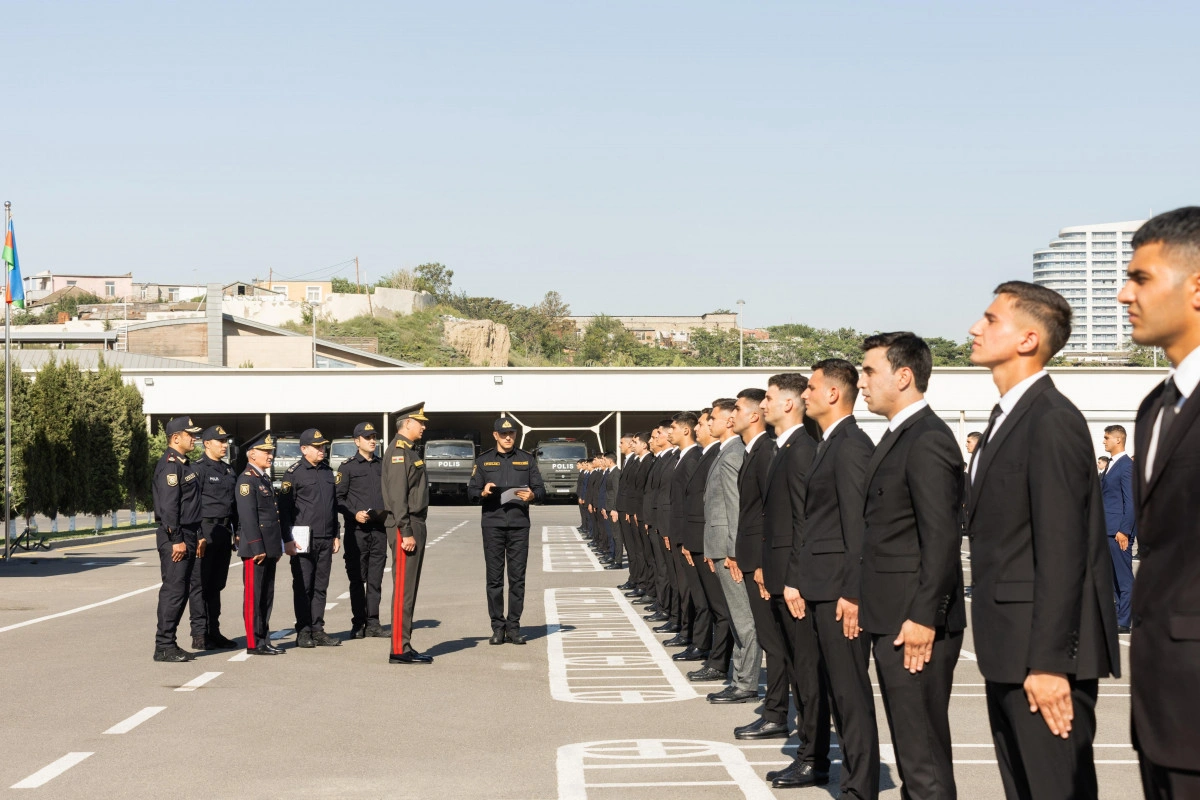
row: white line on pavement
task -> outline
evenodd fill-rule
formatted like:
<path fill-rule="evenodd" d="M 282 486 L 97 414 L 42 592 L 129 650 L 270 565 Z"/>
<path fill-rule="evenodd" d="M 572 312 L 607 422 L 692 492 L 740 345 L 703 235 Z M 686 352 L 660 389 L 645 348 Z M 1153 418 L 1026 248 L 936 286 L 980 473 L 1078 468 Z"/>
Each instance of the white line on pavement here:
<path fill-rule="evenodd" d="M 351 594 L 347 591 L 339 595 L 337 599 L 342 600 L 349 599 L 350 595 Z"/>
<path fill-rule="evenodd" d="M 234 662 L 243 662 L 249 660 L 252 656 L 252 654 L 248 652 L 242 652 L 236 655 L 235 655 L 228 659 L 229 661 Z"/>
<path fill-rule="evenodd" d="M 101 601 L 61 612 L 10 625 L 0 628 L 0 633 L 2 633 L 42 622 L 74 614 L 116 602 L 133 596 L 157 589 L 162 585 L 161 582 L 156 584 Z"/>
<path fill-rule="evenodd" d="M 174 690 L 178 692 L 190 692 L 206 684 L 222 674 L 221 672 L 206 672 Z"/>
<path fill-rule="evenodd" d="M 125 734 L 132 730 L 142 723 L 158 714 L 167 707 L 160 706 L 147 707 L 103 732 L 105 734 Z"/>
<path fill-rule="evenodd" d="M 92 755 L 92 752 L 71 752 L 10 787 L 15 789 L 38 788 Z"/>
<path fill-rule="evenodd" d="M 329 610 L 337 606 L 339 604 L 336 602 L 327 602 L 325 608 L 327 610 Z"/>

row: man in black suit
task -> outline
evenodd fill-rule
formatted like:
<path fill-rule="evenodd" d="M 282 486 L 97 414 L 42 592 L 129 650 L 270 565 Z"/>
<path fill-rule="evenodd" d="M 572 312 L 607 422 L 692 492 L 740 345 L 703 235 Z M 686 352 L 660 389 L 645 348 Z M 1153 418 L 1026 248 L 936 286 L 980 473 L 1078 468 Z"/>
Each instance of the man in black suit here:
<path fill-rule="evenodd" d="M 656 599 L 653 613 L 645 618 L 649 621 L 664 623 L 653 630 L 660 633 L 679 633 L 680 629 L 675 621 L 678 596 L 674 588 L 673 577 L 669 563 L 670 553 L 664 543 L 669 524 L 669 506 L 664 508 L 664 486 L 669 487 L 670 468 L 677 453 L 666 438 L 666 431 L 670 425 L 670 420 L 663 420 L 657 425 L 652 433 L 652 448 L 656 457 L 647 479 L 644 503 L 647 513 L 647 534 L 650 538 L 655 566 L 655 585 Z"/>
<path fill-rule="evenodd" d="M 709 472 L 720 454 L 719 442 L 712 435 L 710 422 L 712 411 L 711 407 L 702 410 L 696 429 L 696 437 L 702 456 L 684 489 L 683 500 L 685 512 L 682 546 L 682 554 L 687 565 L 686 576 L 698 619 L 702 612 L 708 616 L 708 636 L 710 644 L 708 657 L 700 668 L 687 674 L 690 681 L 724 681 L 727 675 L 733 644 L 728 607 L 717 576 L 706 560 L 704 552 L 705 514 L 705 498 Z"/>
<path fill-rule="evenodd" d="M 1139 754 L 1146 798 L 1200 798 L 1200 594 L 1200 458 L 1200 400 L 1196 392 L 1200 377 L 1200 207 L 1185 207 L 1152 218 L 1135 233 L 1127 281 L 1117 298 L 1128 307 L 1135 343 L 1163 348 L 1172 368 L 1167 379 L 1144 399 L 1138 411 L 1135 432 L 1136 455 L 1134 488 L 1140 561 L 1132 596 L 1131 684 L 1134 746 Z"/>
<path fill-rule="evenodd" d="M 645 563 L 644 538 L 641 534 L 637 519 L 642 503 L 646 463 L 644 457 L 648 451 L 641 433 L 630 434 L 630 451 L 623 466 L 623 479 L 621 485 L 623 500 L 618 510 L 623 539 L 629 558 L 629 580 L 621 586 L 630 593 L 625 596 L 636 599 L 645 595 L 639 585 L 644 581 Z"/>
<path fill-rule="evenodd" d="M 840 785 L 841 797 L 878 798 L 880 757 L 872 686 L 868 672 L 869 648 L 858 624 L 861 583 L 860 567 L 864 534 L 863 515 L 866 469 L 875 446 L 851 416 L 858 393 L 858 371 L 843 359 L 828 359 L 815 364 L 804 395 L 805 415 L 819 425 L 823 434 L 807 480 L 802 529 L 796 529 L 783 597 L 795 618 L 811 617 L 818 645 L 821 668 L 828 678 L 830 700 L 842 756 Z M 779 789 L 804 778 L 787 771 L 772 783 Z"/>
<path fill-rule="evenodd" d="M 1092 751 L 1098 679 L 1120 671 L 1112 581 L 1100 484 L 1093 465 L 1091 436 L 1082 413 L 1056 389 L 1044 366 L 1065 344 L 1071 331 L 1071 308 L 1057 291 L 1014 280 L 998 286 L 995 299 L 972 328 L 972 363 L 989 368 L 1001 397 L 974 452 L 968 472 L 967 531 L 971 541 L 973 581 L 972 610 L 979 669 L 985 677 L 989 719 L 1004 788 L 1009 799 L 1096 797 L 1098 789 Z"/>
<path fill-rule="evenodd" d="M 606 517 L 606 522 L 610 530 L 611 546 L 611 562 L 604 569 L 623 569 L 625 565 L 625 550 L 620 515 L 617 509 L 624 504 L 621 484 L 622 470 L 615 455 L 609 452 L 606 456 L 610 463 L 607 475 L 607 504 L 603 511 Z M 619 452 L 621 456 L 627 456 L 629 452 L 631 435 L 627 433 L 619 442 Z"/>
<path fill-rule="evenodd" d="M 761 571 L 763 546 L 762 493 L 775 449 L 774 441 L 767 434 L 761 406 L 766 393 L 760 388 L 748 388 L 738 394 L 733 415 L 733 430 L 744 441 L 745 453 L 738 481 L 738 533 L 735 545 L 735 558 L 730 559 L 729 568 L 735 581 L 743 583 L 747 593 L 757 639 L 766 657 L 766 687 L 760 718 L 734 730 L 737 739 L 788 738 L 789 682 L 785 642 L 771 611 L 769 593 L 764 592 L 754 578 Z"/>
<path fill-rule="evenodd" d="M 688 485 L 702 458 L 701 451 L 695 439 L 698 415 L 687 411 L 674 414 L 668 436 L 671 443 L 678 448 L 678 457 L 671 469 L 670 482 L 671 507 L 668 540 L 671 552 L 670 566 L 674 571 L 675 583 L 680 599 L 680 615 L 678 620 L 681 630 L 676 639 L 688 638 L 689 642 L 684 650 L 671 656 L 676 661 L 702 661 L 707 659 L 712 642 L 712 628 L 709 610 L 702 596 L 693 595 L 688 573 L 691 569 L 683 553 L 684 532 L 687 526 L 687 511 L 685 500 Z M 673 639 L 665 643 L 670 646 Z"/>
<path fill-rule="evenodd" d="M 927 342 L 910 332 L 877 334 L 866 339 L 859 385 L 869 410 L 889 419 L 888 431 L 876 448 L 867 467 L 859 624 L 870 640 L 902 785 L 902 796 L 932 800 L 956 797 L 948 710 L 954 671 L 961 649 L 966 620 L 960 550 L 963 474 L 961 452 L 952 432 L 924 400 L 933 361 Z"/>
<path fill-rule="evenodd" d="M 798 733 L 801 743 L 793 764 L 786 769 L 767 777 L 788 786 L 823 785 L 829 781 L 830 713 L 825 676 L 821 668 L 815 631 L 810 617 L 796 618 L 783 598 L 794 544 L 803 533 L 807 480 L 816 452 L 817 444 L 805 429 L 803 395 L 808 385 L 807 379 L 799 373 L 783 373 L 770 377 L 762 406 L 764 419 L 776 432 L 776 450 L 763 486 L 763 536 L 762 565 L 754 575 L 762 593 L 769 595 L 772 615 L 784 639 L 798 714 Z"/>

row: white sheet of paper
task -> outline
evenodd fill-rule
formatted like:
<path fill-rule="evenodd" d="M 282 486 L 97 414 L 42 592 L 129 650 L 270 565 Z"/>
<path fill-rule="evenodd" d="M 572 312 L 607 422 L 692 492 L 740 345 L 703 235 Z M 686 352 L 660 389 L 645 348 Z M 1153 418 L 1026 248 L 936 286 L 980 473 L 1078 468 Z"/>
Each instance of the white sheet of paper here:
<path fill-rule="evenodd" d="M 527 490 L 529 487 L 515 487 L 503 492 L 501 496 L 501 503 L 505 504 L 513 502 L 525 502 L 516 496 L 517 492 Z"/>
<path fill-rule="evenodd" d="M 310 541 L 310 526 L 293 526 L 292 533 L 297 552 L 308 552 Z"/>

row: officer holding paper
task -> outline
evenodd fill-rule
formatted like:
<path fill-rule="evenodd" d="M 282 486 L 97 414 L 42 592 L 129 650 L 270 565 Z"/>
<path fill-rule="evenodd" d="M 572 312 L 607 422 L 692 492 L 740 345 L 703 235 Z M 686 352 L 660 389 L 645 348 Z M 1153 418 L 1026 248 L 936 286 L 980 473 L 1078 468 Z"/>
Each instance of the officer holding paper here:
<path fill-rule="evenodd" d="M 468 488 L 468 497 L 482 502 L 482 530 L 486 564 L 487 600 L 492 629 L 491 645 L 509 643 L 523 645 L 527 641 L 520 631 L 520 618 L 523 611 L 525 580 L 529 546 L 529 503 L 545 499 L 544 485 L 534 455 L 515 447 L 517 427 L 511 419 L 502 417 L 494 422 L 495 448 L 480 455 L 476 461 Z M 506 563 L 509 587 L 508 614 L 504 613 L 504 576 Z"/>

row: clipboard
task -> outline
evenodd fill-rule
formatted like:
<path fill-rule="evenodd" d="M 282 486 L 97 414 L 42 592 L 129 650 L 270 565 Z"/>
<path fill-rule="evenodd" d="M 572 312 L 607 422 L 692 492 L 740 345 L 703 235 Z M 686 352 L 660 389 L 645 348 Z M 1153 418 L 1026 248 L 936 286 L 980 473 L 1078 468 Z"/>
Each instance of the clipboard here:
<path fill-rule="evenodd" d="M 291 531 L 296 549 L 297 553 L 307 553 L 309 549 L 311 534 L 311 530 L 309 526 L 302 526 L 298 525 L 292 527 Z"/>
<path fill-rule="evenodd" d="M 525 491 L 530 488 L 526 486 L 521 487 L 515 487 L 505 490 L 501 495 L 500 501 L 502 505 L 512 503 L 526 504 L 525 501 L 516 496 L 517 492 L 521 491 Z"/>

